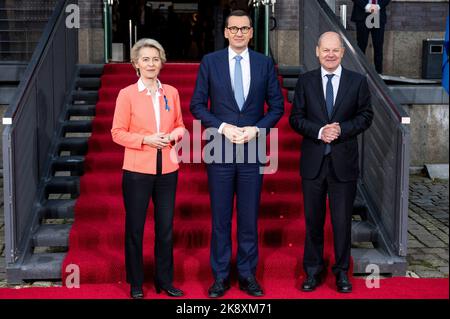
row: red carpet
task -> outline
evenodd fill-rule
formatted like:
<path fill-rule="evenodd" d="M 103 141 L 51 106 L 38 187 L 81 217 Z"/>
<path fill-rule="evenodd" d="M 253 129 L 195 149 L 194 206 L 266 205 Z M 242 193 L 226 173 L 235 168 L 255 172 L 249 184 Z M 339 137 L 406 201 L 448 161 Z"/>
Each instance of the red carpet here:
<path fill-rule="evenodd" d="M 88 153 L 86 157 L 85 175 L 81 179 L 81 193 L 75 208 L 75 221 L 70 236 L 70 248 L 62 269 L 64 283 L 66 264 L 76 264 L 80 267 L 81 285 L 80 289 L 54 288 L 0 289 L 0 298 L 128 298 L 128 288 L 125 282 L 124 255 L 124 210 L 121 191 L 121 170 L 123 149 L 112 142 L 110 132 L 116 97 L 120 89 L 138 80 L 130 64 L 110 64 L 105 66 Z M 300 284 L 304 234 L 303 208 L 300 178 L 298 171 L 300 137 L 289 128 L 288 117 L 290 106 L 286 102 L 286 113 L 279 123 L 279 168 L 277 174 L 265 175 L 259 223 L 260 256 L 257 276 L 266 292 L 266 297 L 275 299 L 336 298 L 449 298 L 448 279 L 424 279 L 394 278 L 382 280 L 380 289 L 367 289 L 363 279 L 354 279 L 354 291 L 350 296 L 336 293 L 332 276 L 328 276 L 326 283 L 313 293 L 303 293 L 296 289 Z M 207 298 L 207 289 L 213 280 L 209 264 L 210 214 L 205 167 L 201 164 L 182 164 L 179 177 L 174 228 L 175 285 L 186 291 L 186 298 Z M 189 104 L 193 92 L 198 64 L 167 64 L 161 74 L 161 81 L 174 86 L 179 90 L 182 104 L 185 125 L 191 133 L 193 116 L 189 113 Z M 144 250 L 147 283 L 145 287 L 147 298 L 165 298 L 154 293 L 152 282 L 153 264 L 153 210 L 150 206 L 146 227 Z M 325 255 L 329 265 L 333 263 L 331 230 L 328 219 Z M 225 297 L 233 299 L 240 299 L 249 297 L 238 289 L 234 273 L 234 285 Z"/>

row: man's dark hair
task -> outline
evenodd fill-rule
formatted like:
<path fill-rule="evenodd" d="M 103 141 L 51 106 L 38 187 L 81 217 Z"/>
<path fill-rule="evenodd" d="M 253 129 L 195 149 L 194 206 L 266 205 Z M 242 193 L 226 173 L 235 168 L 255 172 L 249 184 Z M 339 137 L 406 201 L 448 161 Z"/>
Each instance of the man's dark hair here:
<path fill-rule="evenodd" d="M 231 16 L 243 17 L 244 16 L 248 17 L 250 23 L 250 27 L 252 27 L 252 19 L 251 17 L 246 11 L 242 10 L 235 10 L 231 12 L 226 19 L 225 27 L 228 27 L 228 21 Z"/>

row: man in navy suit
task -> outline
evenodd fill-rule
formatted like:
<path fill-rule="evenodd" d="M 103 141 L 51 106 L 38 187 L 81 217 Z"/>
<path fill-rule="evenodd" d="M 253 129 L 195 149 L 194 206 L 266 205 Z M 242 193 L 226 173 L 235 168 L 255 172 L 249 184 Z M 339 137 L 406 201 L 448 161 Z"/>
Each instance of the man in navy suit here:
<path fill-rule="evenodd" d="M 321 67 L 299 76 L 290 118 L 290 125 L 297 132 L 303 136 L 300 169 L 304 199 L 304 210 L 306 225 L 306 236 L 304 250 L 303 266 L 307 277 L 300 288 L 304 291 L 312 291 L 319 285 L 324 267 L 323 253 L 324 243 L 324 227 L 326 208 L 326 199 L 328 194 L 334 240 L 335 263 L 332 268 L 336 278 L 337 291 L 342 292 L 351 292 L 352 288 L 348 275 L 351 253 L 351 221 L 359 171 L 358 164 L 358 147 L 357 136 L 371 125 L 373 114 L 370 102 L 370 94 L 365 76 L 343 68 L 341 62 L 344 55 L 344 46 L 341 36 L 334 32 L 326 32 L 320 37 L 316 51 Z"/>
<path fill-rule="evenodd" d="M 215 281 L 208 291 L 210 298 L 222 297 L 230 287 L 230 265 L 232 249 L 231 234 L 233 203 L 235 195 L 237 207 L 238 239 L 237 268 L 240 289 L 253 296 L 263 296 L 263 291 L 256 279 L 256 272 L 258 256 L 258 237 L 257 222 L 262 182 L 261 162 L 250 160 L 254 152 L 249 145 L 257 140 L 260 131 L 274 127 L 284 113 L 284 100 L 272 59 L 247 48 L 253 34 L 251 17 L 244 11 L 237 10 L 230 13 L 227 19 L 224 34 L 229 41 L 229 47 L 204 56 L 199 69 L 196 86 L 190 105 L 190 109 L 194 117 L 202 121 L 203 126 L 216 132 L 213 142 L 220 146 L 213 151 L 223 151 L 219 159 L 207 164 L 207 169 L 212 215 L 212 231 L 210 261 Z M 232 146 L 231 153 L 226 153 L 230 148 L 224 147 L 227 143 Z M 267 101 L 268 110 L 265 114 L 264 105 Z M 224 160 L 231 155 L 232 161 Z M 210 99 L 210 108 L 207 107 Z"/>
<path fill-rule="evenodd" d="M 374 60 L 376 71 L 381 75 L 383 71 L 383 51 L 385 27 L 387 20 L 386 7 L 390 2 L 390 0 L 352 0 L 354 4 L 351 17 L 351 21 L 356 22 L 357 39 L 357 43 L 362 52 L 365 53 L 368 44 L 369 34 L 372 34 L 372 41 L 374 49 Z M 379 20 L 379 26 L 368 26 L 366 22 L 368 15 L 375 15 Z"/>

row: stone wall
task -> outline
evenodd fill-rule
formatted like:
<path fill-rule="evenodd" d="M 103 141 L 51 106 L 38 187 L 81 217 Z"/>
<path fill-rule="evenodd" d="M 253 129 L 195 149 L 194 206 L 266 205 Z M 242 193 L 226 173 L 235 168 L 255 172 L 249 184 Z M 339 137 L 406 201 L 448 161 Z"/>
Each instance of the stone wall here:
<path fill-rule="evenodd" d="M 410 151 L 411 157 L 410 166 L 422 166 L 425 164 L 449 163 L 449 105 L 409 105 L 407 108 L 411 118 L 410 132 L 411 136 L 411 149 Z"/>
<path fill-rule="evenodd" d="M 102 1 L 96 0 L 79 0 L 80 12 L 79 48 L 79 63 L 83 64 L 90 63 L 104 63 L 104 42 L 103 19 L 103 6 Z"/>

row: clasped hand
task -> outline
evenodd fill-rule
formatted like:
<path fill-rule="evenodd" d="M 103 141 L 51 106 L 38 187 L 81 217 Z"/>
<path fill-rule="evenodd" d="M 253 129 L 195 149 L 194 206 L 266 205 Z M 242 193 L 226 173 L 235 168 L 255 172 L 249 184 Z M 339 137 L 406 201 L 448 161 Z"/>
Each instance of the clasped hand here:
<path fill-rule="evenodd" d="M 376 14 L 377 14 L 379 9 L 378 10 L 378 5 L 372 4 L 369 9 L 368 11 L 371 13 Z"/>
<path fill-rule="evenodd" d="M 156 134 L 149 135 L 144 137 L 143 144 L 145 144 L 158 149 L 161 149 L 169 145 L 173 139 L 170 134 L 162 133 L 154 133 Z"/>
<path fill-rule="evenodd" d="M 248 142 L 255 138 L 257 134 L 257 129 L 253 126 L 239 127 L 232 125 L 228 125 L 227 123 L 223 129 L 223 133 L 227 139 L 231 142 L 235 144 L 243 144 Z"/>
<path fill-rule="evenodd" d="M 328 144 L 330 143 L 339 137 L 341 132 L 341 127 L 340 129 L 339 123 L 335 122 L 335 123 L 325 125 L 322 131 L 321 136 L 322 141 Z"/>

